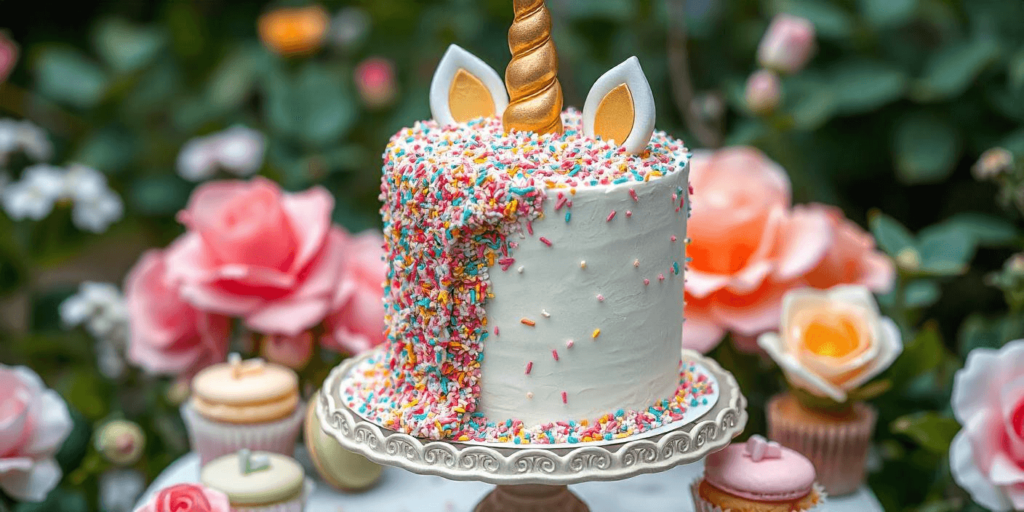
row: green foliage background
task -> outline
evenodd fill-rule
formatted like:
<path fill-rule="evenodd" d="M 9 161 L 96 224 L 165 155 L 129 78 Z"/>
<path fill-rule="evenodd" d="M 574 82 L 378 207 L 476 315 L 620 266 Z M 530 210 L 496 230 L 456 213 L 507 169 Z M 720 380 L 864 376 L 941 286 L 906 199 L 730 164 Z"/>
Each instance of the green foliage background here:
<path fill-rule="evenodd" d="M 656 95 L 659 127 L 699 148 L 715 143 L 756 145 L 788 169 L 797 202 L 816 201 L 834 204 L 874 233 L 882 249 L 901 262 L 897 290 L 880 300 L 905 333 L 906 353 L 888 373 L 894 388 L 879 399 L 878 468 L 869 481 L 887 510 L 978 510 L 949 477 L 947 449 L 958 427 L 948 408 L 952 377 L 972 347 L 997 347 L 1023 334 L 1024 271 L 1002 263 L 1022 246 L 1020 213 L 997 198 L 1018 195 L 1017 180 L 1003 180 L 1002 187 L 973 180 L 969 169 L 984 149 L 1002 145 L 1024 160 L 1024 1 L 1001 0 L 550 0 L 566 104 L 581 106 L 590 85 L 602 73 L 631 55 L 638 55 Z M 456 42 L 500 70 L 509 58 L 504 36 L 513 14 L 508 0 L 473 0 L 322 2 L 331 12 L 355 4 L 370 14 L 370 31 L 363 40 L 343 47 L 330 44 L 311 57 L 282 58 L 264 49 L 256 35 L 256 18 L 270 7 L 301 4 L 182 0 L 75 3 L 42 0 L 28 3 L 0 2 L 0 21 L 22 47 L 22 59 L 8 83 L 0 87 L 0 116 L 31 119 L 51 133 L 59 162 L 80 161 L 103 171 L 126 202 L 127 217 L 102 236 L 72 230 L 66 212 L 39 222 L 13 222 L 0 214 L 0 301 L 9 325 L 0 324 L 0 362 L 31 365 L 70 402 L 78 427 L 59 458 L 67 477 L 48 502 L 15 510 L 95 510 L 96 476 L 106 465 L 89 445 L 90 428 L 108 417 L 125 417 L 142 424 L 148 435 L 147 455 L 139 465 L 151 478 L 187 449 L 180 420 L 166 393 L 171 383 L 135 374 L 115 383 L 99 375 L 87 335 L 61 329 L 56 307 L 83 279 L 118 281 L 144 248 L 164 245 L 182 231 L 173 219 L 194 186 L 175 174 L 177 152 L 188 139 L 242 123 L 269 136 L 263 173 L 295 191 L 322 183 L 337 197 L 336 220 L 353 230 L 377 226 L 379 158 L 390 134 L 429 115 L 427 90 L 434 67 L 448 44 Z M 784 80 L 784 103 L 772 116 L 756 117 L 747 111 L 743 97 L 744 80 L 756 68 L 755 49 L 773 14 L 794 13 L 815 23 L 819 49 L 809 68 Z M 750 432 L 764 432 L 762 403 L 782 385 L 764 359 L 739 353 L 727 342 L 712 354 L 736 374 L 751 401 Z M 394 61 L 399 95 L 394 105 L 374 110 L 361 102 L 353 84 L 354 66 L 371 55 Z M 697 120 L 713 128 L 711 136 L 696 137 L 680 114 L 690 107 L 684 85 L 691 82 L 697 93 Z M 678 73 L 679 55 L 688 56 L 690 79 Z"/>

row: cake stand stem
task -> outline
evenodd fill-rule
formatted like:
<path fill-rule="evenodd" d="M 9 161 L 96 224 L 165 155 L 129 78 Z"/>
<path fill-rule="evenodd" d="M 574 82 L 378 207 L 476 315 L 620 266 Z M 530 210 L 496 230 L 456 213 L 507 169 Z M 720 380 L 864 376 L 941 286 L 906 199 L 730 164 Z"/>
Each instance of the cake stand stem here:
<path fill-rule="evenodd" d="M 556 512 L 589 512 L 588 507 L 564 485 L 552 485 L 526 484 L 524 485 L 499 485 L 477 505 L 474 512 L 531 512 L 535 511 Z"/>

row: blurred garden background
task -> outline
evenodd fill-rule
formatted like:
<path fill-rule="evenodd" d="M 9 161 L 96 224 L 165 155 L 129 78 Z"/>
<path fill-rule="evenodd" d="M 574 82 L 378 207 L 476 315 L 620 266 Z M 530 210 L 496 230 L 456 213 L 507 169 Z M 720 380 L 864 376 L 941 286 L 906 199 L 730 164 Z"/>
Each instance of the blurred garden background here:
<path fill-rule="evenodd" d="M 333 221 L 351 233 L 380 228 L 378 197 L 381 155 L 391 134 L 429 116 L 428 87 L 436 64 L 449 44 L 457 43 L 502 72 L 510 57 L 505 36 L 513 15 L 509 0 L 258 2 L 207 0 L 65 2 L 0 2 L 0 363 L 31 367 L 67 401 L 75 427 L 57 455 L 64 479 L 43 503 L 4 504 L 17 511 L 129 511 L 139 490 L 189 448 L 177 409 L 185 392 L 182 380 L 141 371 L 125 360 L 127 313 L 117 297 L 126 275 L 146 249 L 165 247 L 185 230 L 175 217 L 201 182 L 261 175 L 294 192 L 321 185 L 334 196 Z M 954 374 L 974 347 L 997 348 L 1024 335 L 1024 8 L 1020 0 L 549 0 L 566 104 L 581 107 L 592 82 L 631 55 L 639 57 L 656 97 L 658 127 L 699 150 L 741 145 L 757 147 L 788 172 L 794 201 L 832 204 L 875 237 L 876 245 L 897 263 L 896 286 L 878 300 L 903 331 L 904 354 L 886 375 L 893 388 L 874 401 L 881 412 L 868 482 L 886 509 L 931 512 L 982 510 L 951 478 L 948 449 L 960 426 L 949 407 Z M 802 67 L 759 74 L 758 47 L 772 19 L 783 12 L 807 20 L 815 29 L 810 61 Z M 710 353 L 735 374 L 751 403 L 748 433 L 764 432 L 763 403 L 782 387 L 769 359 L 726 341 Z M 141 426 L 139 452 L 120 458 L 107 451 L 102 431 L 117 419 Z M 307 374 L 314 380 L 344 355 L 317 350 Z"/>

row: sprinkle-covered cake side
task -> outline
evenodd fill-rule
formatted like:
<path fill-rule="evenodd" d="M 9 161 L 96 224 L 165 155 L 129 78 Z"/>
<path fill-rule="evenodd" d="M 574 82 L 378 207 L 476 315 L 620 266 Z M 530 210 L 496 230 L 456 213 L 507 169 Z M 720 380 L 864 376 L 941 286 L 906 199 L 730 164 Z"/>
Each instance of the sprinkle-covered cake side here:
<path fill-rule="evenodd" d="M 684 168 L 688 152 L 681 142 L 658 131 L 642 155 L 631 155 L 618 145 L 583 136 L 581 114 L 571 111 L 563 114 L 564 133 L 542 135 L 526 132 L 504 133 L 498 117 L 482 118 L 465 124 L 440 127 L 434 122 L 422 122 L 395 135 L 385 151 L 381 198 L 385 240 L 389 269 L 385 290 L 387 342 L 383 355 L 364 371 L 360 389 L 348 390 L 350 402 L 360 413 L 387 428 L 434 439 L 450 437 L 464 429 L 471 417 L 479 421 L 480 374 L 485 344 L 494 333 L 487 318 L 486 303 L 493 295 L 490 273 L 515 269 L 515 251 L 548 201 L 568 203 L 577 190 L 619 187 L 630 182 L 640 187 Z M 683 204 L 684 189 L 675 194 L 680 208 Z"/>

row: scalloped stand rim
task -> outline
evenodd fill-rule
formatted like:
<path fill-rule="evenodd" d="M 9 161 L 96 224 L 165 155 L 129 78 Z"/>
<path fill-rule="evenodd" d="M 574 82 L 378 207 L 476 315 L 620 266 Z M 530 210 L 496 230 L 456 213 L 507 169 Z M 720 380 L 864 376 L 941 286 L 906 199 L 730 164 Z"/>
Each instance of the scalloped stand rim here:
<path fill-rule="evenodd" d="M 563 448 L 575 448 L 581 446 L 597 446 L 619 444 L 625 442 L 648 438 L 663 434 L 700 419 L 717 404 L 721 397 L 721 390 L 718 379 L 708 368 L 699 361 L 691 361 L 696 365 L 696 374 L 706 376 L 714 386 L 714 392 L 708 396 L 708 403 L 689 408 L 683 418 L 645 432 L 634 434 L 624 438 L 573 443 L 535 444 L 516 444 L 512 442 L 456 441 L 451 441 L 452 443 L 470 446 L 483 446 L 516 449 L 526 449 L 534 447 L 543 447 L 548 449 Z M 382 430 L 393 431 L 382 426 L 350 407 L 345 407 L 362 420 L 376 425 Z M 338 385 L 343 388 L 355 376 L 350 372 L 346 372 Z M 416 438 L 426 442 L 435 441 L 427 438 Z M 353 368 L 359 365 L 354 364 Z"/>

